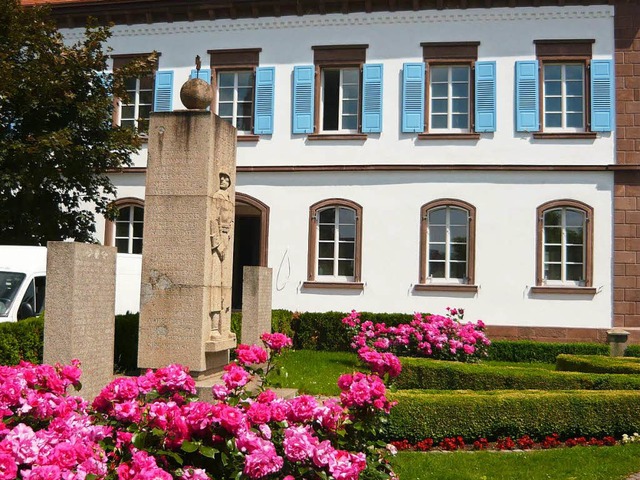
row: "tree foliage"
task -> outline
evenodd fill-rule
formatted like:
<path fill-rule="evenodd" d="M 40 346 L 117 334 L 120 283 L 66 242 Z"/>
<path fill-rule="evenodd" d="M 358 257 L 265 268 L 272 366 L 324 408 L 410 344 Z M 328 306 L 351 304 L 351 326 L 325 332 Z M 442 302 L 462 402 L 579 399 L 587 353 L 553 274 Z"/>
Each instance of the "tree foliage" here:
<path fill-rule="evenodd" d="M 18 0 L 0 0 L 0 243 L 42 245 L 51 240 L 73 239 L 84 242 L 95 241 L 95 212 L 113 216 L 108 207 L 115 194 L 115 189 L 106 172 L 129 166 L 131 155 L 140 148 L 140 139 L 134 131 L 112 126 L 114 98 L 125 98 L 124 78 L 149 73 L 155 58 L 134 62 L 113 74 L 106 73 L 108 53 L 104 45 L 110 34 L 109 28 L 89 23 L 81 40 L 73 44 L 66 42 L 49 15 L 48 9 L 39 7 L 22 7 Z"/>

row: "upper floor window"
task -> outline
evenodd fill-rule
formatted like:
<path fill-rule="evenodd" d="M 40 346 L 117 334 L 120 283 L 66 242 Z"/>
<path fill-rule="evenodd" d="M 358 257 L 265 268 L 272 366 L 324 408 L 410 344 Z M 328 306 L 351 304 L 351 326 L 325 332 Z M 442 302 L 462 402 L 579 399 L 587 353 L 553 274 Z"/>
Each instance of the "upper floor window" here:
<path fill-rule="evenodd" d="M 105 227 L 105 245 L 116 246 L 118 253 L 127 253 L 142 254 L 143 238 L 144 216 L 144 201 L 133 198 L 122 198 L 113 203 L 118 208 L 118 215 L 114 221 L 107 221 Z"/>
<path fill-rule="evenodd" d="M 543 99 L 543 118 L 544 122 L 543 131 L 563 131 L 580 132 L 585 130 L 585 83 L 584 79 L 585 65 L 573 63 L 544 63 L 543 68 Z"/>
<path fill-rule="evenodd" d="M 457 43 L 423 43 L 423 63 L 405 63 L 403 68 L 402 117 L 402 131 L 424 134 L 424 138 L 446 138 L 450 135 L 454 135 L 458 138 L 479 138 L 477 132 L 495 132 L 496 114 L 496 69 L 495 62 L 477 62 L 479 42 L 459 42 Z"/>
<path fill-rule="evenodd" d="M 220 117 L 230 123 L 237 128 L 239 134 L 252 134 L 252 128 L 254 85 L 254 75 L 253 71 L 222 71 L 218 73 L 217 83 L 218 87 L 218 101 L 217 112 Z"/>
<path fill-rule="evenodd" d="M 309 242 L 308 279 L 311 282 L 360 282 L 361 256 L 362 207 L 354 202 L 342 199 L 330 199 L 313 204 L 310 209 Z"/>
<path fill-rule="evenodd" d="M 321 97 L 321 122 L 323 132 L 335 132 L 358 133 L 359 113 L 360 70 L 356 68 L 349 68 L 337 69 L 327 68 L 322 70 Z"/>
<path fill-rule="evenodd" d="M 537 60 L 516 62 L 516 130 L 522 132 L 534 132 L 535 138 L 557 137 L 595 137 L 595 132 L 612 131 L 614 123 L 613 61 L 609 60 L 592 60 L 592 46 L 595 40 L 536 40 L 535 44 Z"/>
<path fill-rule="evenodd" d="M 474 284 L 475 230 L 475 207 L 459 200 L 447 199 L 442 199 L 424 205 L 421 209 L 421 247 L 420 284 L 440 283 L 459 284 Z"/>
<path fill-rule="evenodd" d="M 114 124 L 133 129 L 141 134 L 148 134 L 150 112 L 153 110 L 155 82 L 155 74 L 141 77 L 133 77 L 125 79 L 125 85 L 127 92 L 127 98 L 116 99 L 116 107 L 114 110 Z M 123 67 L 133 60 L 150 55 L 151 54 L 137 54 L 135 55 L 119 55 L 114 57 L 113 69 L 116 70 Z"/>
<path fill-rule="evenodd" d="M 580 202 L 569 200 L 562 200 L 547 203 L 537 208 L 538 222 L 538 237 L 537 284 L 551 286 L 591 286 L 592 256 L 592 223 L 593 211 L 591 207 Z"/>
<path fill-rule="evenodd" d="M 337 135 L 347 138 L 365 139 L 364 133 L 377 133 L 382 131 L 382 91 L 383 69 L 382 64 L 366 64 L 366 50 L 369 45 L 333 45 L 329 46 L 314 46 L 314 65 L 296 66 L 294 70 L 293 115 L 293 133 L 310 133 L 309 139 L 330 139 Z"/>
<path fill-rule="evenodd" d="M 238 140 L 257 140 L 256 135 L 273 133 L 275 78 L 275 67 L 259 67 L 260 48 L 254 49 L 209 50 L 211 62 L 211 70 L 206 70 L 200 77 L 211 75 L 215 94 L 214 109 L 219 116 L 233 125 L 238 130 Z"/>
<path fill-rule="evenodd" d="M 463 133 L 470 131 L 470 86 L 471 68 L 467 65 L 456 65 L 448 66 L 433 66 L 430 71 L 429 93 L 430 97 L 430 131 L 435 132 Z"/>

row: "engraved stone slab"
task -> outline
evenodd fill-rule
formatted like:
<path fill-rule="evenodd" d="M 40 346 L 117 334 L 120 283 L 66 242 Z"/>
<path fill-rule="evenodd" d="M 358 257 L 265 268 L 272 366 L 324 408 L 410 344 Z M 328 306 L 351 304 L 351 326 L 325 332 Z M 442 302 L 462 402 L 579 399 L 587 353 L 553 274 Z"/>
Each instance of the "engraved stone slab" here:
<path fill-rule="evenodd" d="M 176 362 L 187 366 L 196 378 L 220 369 L 229 359 L 229 350 L 236 345 L 235 335 L 230 332 L 234 216 L 236 129 L 210 112 L 202 111 L 179 111 L 151 114 L 145 207 L 144 240 L 142 268 L 138 363 L 140 368 L 157 368 Z"/>
<path fill-rule="evenodd" d="M 244 344 L 261 344 L 260 335 L 266 332 L 271 332 L 272 288 L 272 268 L 257 266 L 244 266 L 243 271 L 242 318 L 242 325 L 241 342 Z"/>
<path fill-rule="evenodd" d="M 47 300 L 44 327 L 44 362 L 53 364 L 57 362 L 66 364 L 76 358 L 80 360 L 83 373 L 81 380 L 83 387 L 79 394 L 91 401 L 113 377 L 114 340 L 115 336 L 115 302 L 116 248 L 103 246 L 70 242 L 47 242 Z"/>

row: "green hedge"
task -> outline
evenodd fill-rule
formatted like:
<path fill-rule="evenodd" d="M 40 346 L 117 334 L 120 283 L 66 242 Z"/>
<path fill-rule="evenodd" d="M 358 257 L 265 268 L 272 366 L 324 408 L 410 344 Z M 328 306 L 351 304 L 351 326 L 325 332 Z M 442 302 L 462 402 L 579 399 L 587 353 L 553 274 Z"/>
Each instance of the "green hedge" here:
<path fill-rule="evenodd" d="M 350 343 L 351 337 L 342 323 L 342 319 L 347 316 L 346 312 L 316 312 L 294 313 L 292 327 L 295 332 L 294 341 L 294 348 L 299 349 L 331 351 L 351 351 Z M 389 326 L 394 326 L 404 323 L 409 323 L 413 318 L 412 314 L 381 313 L 361 312 L 361 318 L 376 323 L 384 323 Z"/>
<path fill-rule="evenodd" d="M 522 367 L 498 366 L 441 361 L 428 359 L 401 357 L 402 372 L 395 382 L 398 389 L 471 390 L 497 390 L 504 389 L 525 390 L 529 389 L 552 390 L 640 390 L 640 377 L 633 375 L 618 375 L 570 372 L 558 372 L 550 370 Z"/>
<path fill-rule="evenodd" d="M 18 322 L 6 322 L 0 323 L 0 365 L 16 365 L 22 360 L 28 361 L 34 363 L 42 363 L 43 347 L 44 321 L 42 316 L 25 319 Z"/>
<path fill-rule="evenodd" d="M 625 357 L 640 357 L 640 345 L 638 344 L 631 344 L 626 347 L 624 354 Z"/>
<path fill-rule="evenodd" d="M 500 340 L 492 341 L 492 345 L 488 348 L 489 359 L 498 361 L 519 362 L 536 363 L 534 362 L 554 364 L 558 354 L 591 355 L 609 355 L 609 347 L 607 344 L 589 343 L 568 343 L 540 342 L 524 340 L 518 341 Z"/>
<path fill-rule="evenodd" d="M 492 440 L 502 436 L 518 437 L 527 434 L 538 440 L 547 435 L 558 433 L 561 437 L 592 436 L 600 437 L 606 435 L 618 436 L 640 431 L 640 392 L 620 391 L 593 392 L 587 391 L 568 391 L 546 392 L 535 391 L 451 392 L 432 393 L 416 391 L 402 391 L 388 394 L 390 399 L 399 402 L 392 410 L 384 434 L 387 440 L 407 439 L 413 443 L 428 437 L 438 441 L 445 437 L 462 436 L 468 441 L 483 437 Z"/>
<path fill-rule="evenodd" d="M 114 364 L 114 368 L 115 372 L 133 374 L 137 372 L 137 363 L 139 315 L 138 313 L 129 313 L 122 315 L 116 315 L 115 320 Z"/>
<path fill-rule="evenodd" d="M 640 358 L 630 357 L 613 357 L 593 355 L 584 355 L 580 356 L 574 355 L 559 355 L 556 360 L 556 370 L 563 371 L 593 373 L 624 374 L 640 374 Z"/>

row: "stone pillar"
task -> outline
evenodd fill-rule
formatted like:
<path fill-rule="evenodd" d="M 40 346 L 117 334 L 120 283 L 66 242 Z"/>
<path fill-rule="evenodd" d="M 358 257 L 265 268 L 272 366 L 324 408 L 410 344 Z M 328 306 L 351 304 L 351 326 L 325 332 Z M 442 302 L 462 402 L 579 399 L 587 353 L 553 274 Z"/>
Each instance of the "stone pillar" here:
<path fill-rule="evenodd" d="M 49 364 L 58 363 L 68 364 L 73 359 L 80 359 L 83 374 L 81 380 L 83 386 L 80 393 L 86 400 L 92 400 L 106 384 L 113 379 L 115 324 L 115 302 L 116 248 L 97 245 L 68 242 L 47 242 L 47 280 L 46 307 L 44 327 L 44 362 Z"/>
<path fill-rule="evenodd" d="M 607 331 L 607 340 L 609 344 L 610 348 L 610 356 L 615 357 L 620 357 L 624 356 L 624 353 L 629 336 L 629 332 L 626 331 L 620 328 L 614 328 Z"/>
<path fill-rule="evenodd" d="M 145 202 L 144 242 L 142 265 L 138 366 L 142 368 L 158 368 L 171 363 L 179 363 L 188 367 L 194 377 L 199 378 L 221 369 L 229 361 L 229 350 L 236 345 L 235 335 L 230 332 L 235 180 L 236 129 L 210 112 L 199 110 L 151 114 Z"/>
<path fill-rule="evenodd" d="M 260 335 L 266 332 L 271 332 L 272 292 L 272 268 L 256 266 L 244 266 L 243 271 L 242 319 L 242 329 L 241 340 L 243 344 L 261 344 Z"/>

